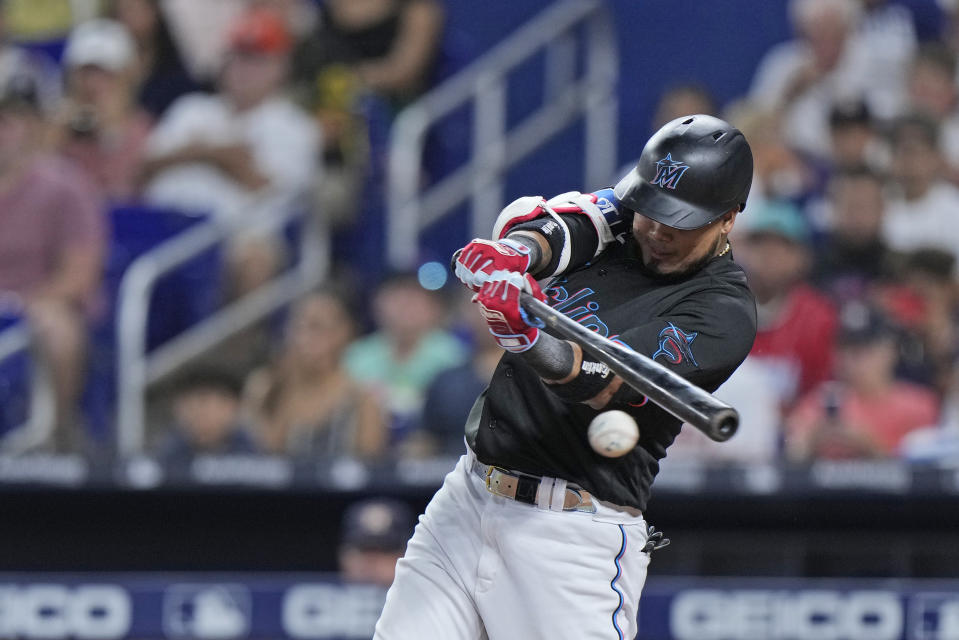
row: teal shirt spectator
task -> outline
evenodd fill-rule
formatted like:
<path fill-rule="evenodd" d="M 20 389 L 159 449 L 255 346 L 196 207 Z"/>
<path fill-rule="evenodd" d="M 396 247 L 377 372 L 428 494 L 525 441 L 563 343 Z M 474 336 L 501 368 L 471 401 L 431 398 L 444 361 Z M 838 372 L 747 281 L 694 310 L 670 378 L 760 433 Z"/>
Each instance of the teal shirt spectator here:
<path fill-rule="evenodd" d="M 464 363 L 468 357 L 468 349 L 459 339 L 442 330 L 433 330 L 423 336 L 409 355 L 404 360 L 397 360 L 391 344 L 383 334 L 378 332 L 356 341 L 346 350 L 345 359 L 347 371 L 358 381 L 368 385 L 379 392 L 390 414 L 392 438 L 394 442 L 401 440 L 415 426 L 425 398 L 426 390 L 437 374 L 444 370 Z"/>

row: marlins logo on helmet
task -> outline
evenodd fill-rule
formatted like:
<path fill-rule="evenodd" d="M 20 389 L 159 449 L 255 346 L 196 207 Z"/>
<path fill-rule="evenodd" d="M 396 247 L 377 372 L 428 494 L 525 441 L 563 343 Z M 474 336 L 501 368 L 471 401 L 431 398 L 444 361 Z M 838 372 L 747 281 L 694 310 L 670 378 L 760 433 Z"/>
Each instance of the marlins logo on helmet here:
<path fill-rule="evenodd" d="M 656 162 L 657 171 L 651 183 L 665 188 L 674 190 L 685 172 L 690 166 L 681 161 L 672 159 L 671 154 L 667 154 L 664 158 Z"/>

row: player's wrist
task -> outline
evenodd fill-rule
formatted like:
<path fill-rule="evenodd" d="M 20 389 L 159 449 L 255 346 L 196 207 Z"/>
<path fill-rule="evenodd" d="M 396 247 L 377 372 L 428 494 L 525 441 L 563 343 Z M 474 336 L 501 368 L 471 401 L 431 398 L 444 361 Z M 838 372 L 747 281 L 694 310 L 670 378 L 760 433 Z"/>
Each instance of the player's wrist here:
<path fill-rule="evenodd" d="M 545 268 L 549 263 L 551 259 L 551 248 L 546 238 L 539 232 L 527 230 L 518 230 L 510 233 L 508 237 L 500 241 L 502 242 L 509 241 L 523 246 L 528 250 L 529 261 L 525 271 L 534 275 L 534 276 Z"/>
<path fill-rule="evenodd" d="M 523 242 L 521 237 L 508 237 L 497 241 L 497 244 L 505 246 L 519 254 L 517 258 L 517 264 L 520 268 L 514 270 L 524 273 L 529 272 L 531 266 L 535 264 L 535 259 L 534 252 L 539 253 L 539 248 L 532 241 Z"/>

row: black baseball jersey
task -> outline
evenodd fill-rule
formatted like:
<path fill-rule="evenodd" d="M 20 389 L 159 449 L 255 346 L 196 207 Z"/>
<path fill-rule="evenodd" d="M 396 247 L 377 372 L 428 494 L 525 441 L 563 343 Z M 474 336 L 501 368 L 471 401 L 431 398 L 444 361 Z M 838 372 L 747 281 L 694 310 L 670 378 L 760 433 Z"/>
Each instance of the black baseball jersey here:
<path fill-rule="evenodd" d="M 699 271 L 681 279 L 663 279 L 645 271 L 631 234 L 624 234 L 622 242 L 614 242 L 588 263 L 551 280 L 543 289 L 549 305 L 606 337 L 646 355 L 707 390 L 715 391 L 741 363 L 752 347 L 756 332 L 756 306 L 742 270 L 733 260 L 731 253 L 713 258 Z M 619 458 L 606 458 L 593 451 L 585 436 L 590 422 L 599 412 L 584 404 L 568 402 L 555 393 L 524 360 L 523 354 L 505 353 L 487 389 L 476 431 L 467 436 L 480 461 L 529 474 L 563 478 L 580 486 L 606 502 L 645 509 L 659 462 L 680 430 L 682 422 L 640 396 L 603 409 L 624 409 L 637 420 L 641 436 L 636 449 Z M 611 375 L 584 353 L 583 372 Z M 596 243 L 595 235 L 578 241 Z M 587 230 L 588 224 L 569 228 Z"/>

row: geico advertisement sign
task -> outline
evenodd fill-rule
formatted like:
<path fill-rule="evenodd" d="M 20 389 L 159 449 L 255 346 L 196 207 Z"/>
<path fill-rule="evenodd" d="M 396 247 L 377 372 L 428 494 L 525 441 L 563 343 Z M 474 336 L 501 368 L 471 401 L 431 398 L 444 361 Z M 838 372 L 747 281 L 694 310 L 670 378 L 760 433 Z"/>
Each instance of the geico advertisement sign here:
<path fill-rule="evenodd" d="M 843 592 L 828 590 L 806 590 L 799 592 L 768 590 L 688 590 L 677 594 L 670 607 L 670 628 L 676 640 L 899 640 L 903 633 L 903 609 L 899 595 L 894 592 L 868 590 Z"/>
<path fill-rule="evenodd" d="M 130 631 L 132 607 L 129 595 L 120 587 L 108 585 L 81 585 L 73 587 L 39 584 L 28 586 L 0 585 L 0 638 L 14 638 L 55 640 L 61 638 L 74 638 L 96 640 L 109 640 L 123 637 Z"/>
<path fill-rule="evenodd" d="M 290 637 L 299 639 L 342 638 L 370 638 L 385 601 L 386 590 L 382 587 L 363 585 L 305 584 L 291 587 L 285 594 L 282 610 L 283 629 Z"/>

